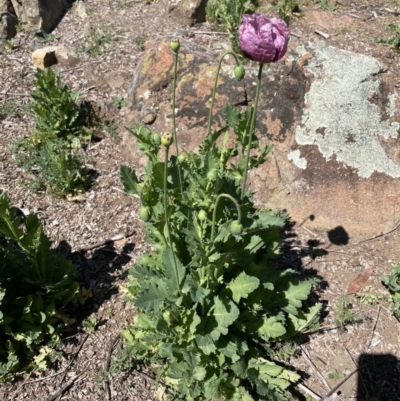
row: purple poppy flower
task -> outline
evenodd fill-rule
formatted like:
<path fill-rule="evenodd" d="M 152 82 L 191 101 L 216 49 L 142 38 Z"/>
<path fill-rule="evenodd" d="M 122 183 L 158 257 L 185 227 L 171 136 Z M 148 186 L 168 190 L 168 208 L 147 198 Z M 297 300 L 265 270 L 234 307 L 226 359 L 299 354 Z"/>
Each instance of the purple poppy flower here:
<path fill-rule="evenodd" d="M 282 58 L 286 53 L 290 31 L 284 21 L 279 18 L 275 18 L 267 19 L 264 15 L 255 13 L 251 15 L 245 14 L 242 16 L 243 22 L 239 28 L 239 39 L 240 47 L 244 55 L 250 59 L 262 63 L 266 63 L 275 62 Z"/>

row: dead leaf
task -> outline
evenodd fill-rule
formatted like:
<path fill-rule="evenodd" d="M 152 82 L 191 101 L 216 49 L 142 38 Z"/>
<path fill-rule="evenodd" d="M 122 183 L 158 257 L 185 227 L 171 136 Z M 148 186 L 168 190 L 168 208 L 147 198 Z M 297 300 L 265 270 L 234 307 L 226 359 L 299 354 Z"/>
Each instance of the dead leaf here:
<path fill-rule="evenodd" d="M 353 337 L 350 337 L 349 339 L 344 345 L 344 346 L 347 350 L 351 345 L 353 341 Z"/>
<path fill-rule="evenodd" d="M 372 269 L 367 269 L 359 276 L 351 282 L 349 286 L 347 291 L 347 295 L 353 294 L 359 292 L 360 290 L 364 285 L 367 281 L 371 275 L 373 271 Z"/>

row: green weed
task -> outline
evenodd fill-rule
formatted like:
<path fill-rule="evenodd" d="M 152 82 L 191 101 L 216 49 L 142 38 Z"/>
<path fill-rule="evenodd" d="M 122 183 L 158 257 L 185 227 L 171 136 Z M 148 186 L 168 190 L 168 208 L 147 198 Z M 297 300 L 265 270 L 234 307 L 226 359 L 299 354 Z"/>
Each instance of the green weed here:
<path fill-rule="evenodd" d="M 347 324 L 351 324 L 356 322 L 358 319 L 358 315 L 354 314 L 351 310 L 351 305 L 348 300 L 348 296 L 343 295 L 341 296 L 340 296 L 336 304 L 335 319 L 335 324 L 339 327 L 343 327 Z"/>
<path fill-rule="evenodd" d="M 399 50 L 400 50 L 400 23 L 398 24 L 391 24 L 390 23 L 389 28 L 395 32 L 395 36 L 388 38 L 376 38 L 375 41 L 377 43 L 382 43 L 393 47 Z"/>
<path fill-rule="evenodd" d="M 328 378 L 332 380 L 340 380 L 344 378 L 345 376 L 346 375 L 340 372 L 335 369 L 333 371 L 328 374 Z"/>

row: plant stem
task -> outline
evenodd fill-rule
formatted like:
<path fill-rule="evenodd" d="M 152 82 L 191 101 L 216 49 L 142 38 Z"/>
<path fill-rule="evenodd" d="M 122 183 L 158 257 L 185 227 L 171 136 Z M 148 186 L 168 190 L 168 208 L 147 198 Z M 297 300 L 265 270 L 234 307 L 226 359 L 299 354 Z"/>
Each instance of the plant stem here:
<path fill-rule="evenodd" d="M 174 77 L 173 81 L 172 98 L 172 108 L 173 130 L 173 140 L 175 144 L 176 156 L 178 159 L 179 154 L 177 137 L 176 130 L 176 118 L 175 114 L 176 98 L 176 88 L 177 72 L 178 56 L 178 52 L 174 52 Z M 178 162 L 178 173 L 179 185 L 181 194 L 182 196 L 182 182 L 181 171 L 179 161 Z"/>
<path fill-rule="evenodd" d="M 221 197 L 225 197 L 229 199 L 235 204 L 238 214 L 238 220 L 240 223 L 241 219 L 241 212 L 239 204 L 231 195 L 222 193 L 223 194 L 218 195 L 218 196 L 215 203 L 213 214 L 212 226 L 211 241 L 212 242 L 214 241 L 215 231 L 215 227 L 216 213 L 218 204 Z"/>
<path fill-rule="evenodd" d="M 173 248 L 171 234 L 169 224 L 168 213 L 167 209 L 168 205 L 167 194 L 167 176 L 168 168 L 167 170 L 168 162 L 168 153 L 169 147 L 165 147 L 164 170 L 164 180 L 163 184 L 164 194 L 164 208 L 165 222 L 167 230 L 168 240 L 169 246 L 171 249 L 173 259 L 175 275 L 176 275 L 177 282 L 179 282 L 178 276 L 177 265 Z M 181 295 L 181 290 L 179 287 L 179 292 Z"/>
<path fill-rule="evenodd" d="M 248 164 L 250 155 L 252 138 L 253 137 L 253 133 L 255 126 L 255 122 L 257 111 L 261 82 L 263 63 L 260 63 L 257 81 L 256 92 L 250 126 L 248 133 L 249 138 L 247 151 L 245 163 L 244 178 L 243 176 L 242 190 L 241 199 L 243 200 L 244 195 L 246 186 L 248 169 Z"/>
<path fill-rule="evenodd" d="M 213 111 L 215 100 L 216 90 L 220 71 L 222 62 L 226 55 L 230 54 L 234 57 L 236 61 L 236 65 L 240 65 L 239 59 L 235 53 L 231 51 L 226 51 L 228 52 L 223 53 L 220 59 L 218 64 L 213 90 L 211 102 L 209 115 L 208 124 L 207 134 L 211 134 L 211 127 Z"/>

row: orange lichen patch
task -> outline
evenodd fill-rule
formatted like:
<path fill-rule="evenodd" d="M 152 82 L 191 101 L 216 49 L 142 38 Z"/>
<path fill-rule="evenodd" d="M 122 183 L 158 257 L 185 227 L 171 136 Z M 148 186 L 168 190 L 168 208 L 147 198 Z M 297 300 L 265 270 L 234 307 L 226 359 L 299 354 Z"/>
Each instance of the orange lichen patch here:
<path fill-rule="evenodd" d="M 200 66 L 197 76 L 199 78 L 194 82 L 193 89 L 195 90 L 199 97 L 210 96 L 214 83 L 216 71 L 216 66 L 204 65 L 204 64 Z M 219 85 L 223 82 L 220 74 L 219 81 Z"/>
<path fill-rule="evenodd" d="M 281 131 L 283 127 L 282 121 L 277 118 L 272 120 L 270 111 L 266 111 L 265 114 L 266 118 L 262 118 L 263 125 L 267 127 L 268 131 L 268 133 L 277 136 L 281 134 Z"/>

